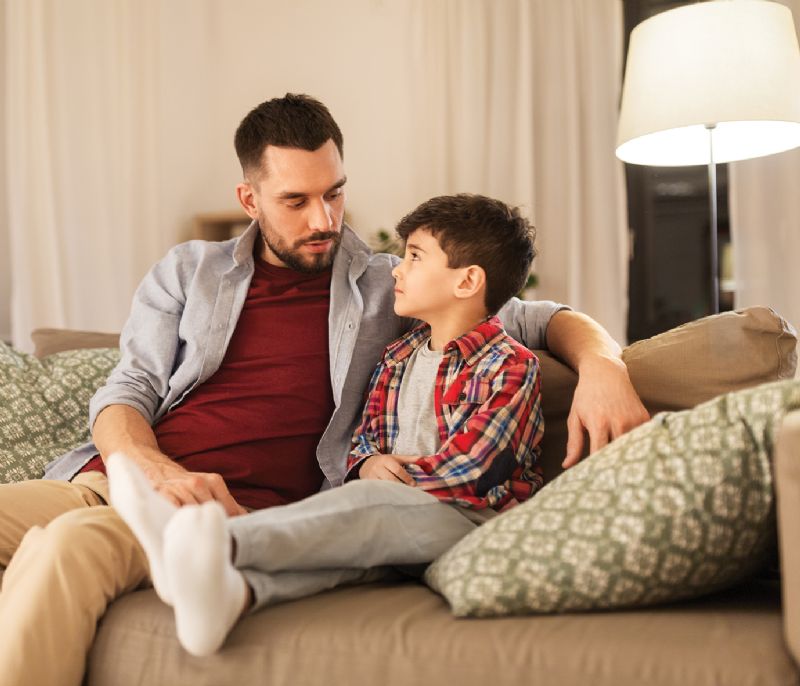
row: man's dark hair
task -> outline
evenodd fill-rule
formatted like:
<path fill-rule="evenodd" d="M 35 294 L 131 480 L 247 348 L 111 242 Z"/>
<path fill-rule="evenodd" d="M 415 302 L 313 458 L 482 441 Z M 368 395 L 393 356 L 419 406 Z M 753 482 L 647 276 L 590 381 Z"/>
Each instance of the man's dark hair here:
<path fill-rule="evenodd" d="M 519 212 L 518 208 L 513 208 L 500 201 L 480 195 L 461 194 L 432 198 L 405 216 L 397 226 L 396 232 L 405 242 L 413 231 L 420 228 L 429 231 L 437 240 L 448 260 L 448 267 L 457 268 L 473 265 L 481 266 L 486 274 L 485 305 L 489 315 L 495 314 L 509 299 L 520 291 L 526 282 L 534 256 L 535 229 Z"/>
<path fill-rule="evenodd" d="M 263 154 L 268 145 L 298 148 L 309 151 L 315 151 L 331 138 L 343 158 L 343 139 L 341 131 L 325 105 L 308 95 L 287 93 L 284 97 L 271 99 L 260 104 L 247 114 L 237 129 L 234 141 L 236 152 L 245 175 L 260 168 Z"/>

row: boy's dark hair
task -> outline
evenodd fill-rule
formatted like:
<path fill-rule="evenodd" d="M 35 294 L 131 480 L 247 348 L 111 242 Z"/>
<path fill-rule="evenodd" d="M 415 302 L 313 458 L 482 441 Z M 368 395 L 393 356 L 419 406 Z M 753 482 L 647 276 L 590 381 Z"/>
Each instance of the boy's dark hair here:
<path fill-rule="evenodd" d="M 513 208 L 500 201 L 480 195 L 459 194 L 451 196 L 441 196 L 430 199 L 405 216 L 397 226 L 396 232 L 405 242 L 413 231 L 420 228 L 429 231 L 437 240 L 448 260 L 448 267 L 455 268 L 476 265 L 482 267 L 486 274 L 485 305 L 490 315 L 495 314 L 509 299 L 520 291 L 526 282 L 535 253 L 535 229 L 519 212 L 518 208 Z"/>
<path fill-rule="evenodd" d="M 309 151 L 315 151 L 331 138 L 343 158 L 343 139 L 341 131 L 325 105 L 308 95 L 287 93 L 284 97 L 271 99 L 262 103 L 249 112 L 237 129 L 234 141 L 236 152 L 245 175 L 260 168 L 263 153 L 268 145 L 298 148 Z"/>

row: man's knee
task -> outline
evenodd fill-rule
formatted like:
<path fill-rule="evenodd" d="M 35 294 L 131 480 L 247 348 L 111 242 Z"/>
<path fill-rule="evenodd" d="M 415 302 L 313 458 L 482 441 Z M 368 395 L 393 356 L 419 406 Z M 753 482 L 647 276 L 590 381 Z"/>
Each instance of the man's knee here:
<path fill-rule="evenodd" d="M 44 527 L 35 527 L 27 533 L 20 546 L 20 552 L 28 553 L 31 546 L 35 546 L 35 553 L 42 560 L 61 568 L 79 570 L 96 570 L 112 578 L 123 577 L 120 581 L 123 585 L 130 576 L 140 577 L 144 568 L 144 555 L 137 541 L 128 528 L 111 507 L 99 506 L 72 510 L 61 514 Z"/>

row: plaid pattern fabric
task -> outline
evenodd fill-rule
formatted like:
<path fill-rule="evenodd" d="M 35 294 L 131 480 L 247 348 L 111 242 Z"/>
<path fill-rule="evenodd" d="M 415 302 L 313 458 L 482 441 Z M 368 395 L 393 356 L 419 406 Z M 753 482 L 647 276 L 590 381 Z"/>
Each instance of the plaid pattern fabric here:
<path fill-rule="evenodd" d="M 448 343 L 436 377 L 435 404 L 441 447 L 437 454 L 424 456 L 406 468 L 415 479 L 417 485 L 443 501 L 474 509 L 489 507 L 497 510 L 506 509 L 528 498 L 542 486 L 542 475 L 537 460 L 543 431 L 538 360 L 532 352 L 509 337 L 496 317 L 491 317 L 466 334 Z M 354 435 L 348 462 L 348 478 L 354 478 L 362 462 L 373 454 L 390 454 L 398 431 L 398 399 L 402 376 L 413 351 L 430 337 L 430 326 L 421 325 L 387 347 L 382 360 L 373 374 L 361 423 Z"/>

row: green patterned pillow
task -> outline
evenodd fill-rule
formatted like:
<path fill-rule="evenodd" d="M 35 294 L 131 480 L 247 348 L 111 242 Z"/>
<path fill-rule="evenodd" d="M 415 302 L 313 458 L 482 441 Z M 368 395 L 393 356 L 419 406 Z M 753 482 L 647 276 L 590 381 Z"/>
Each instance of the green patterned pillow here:
<path fill-rule="evenodd" d="M 782 381 L 724 395 L 687 411 L 660 414 L 547 484 L 533 499 L 487 522 L 437 559 L 425 573 L 426 583 L 445 596 L 457 616 L 490 616 L 536 612 L 557 612 L 637 606 L 694 597 L 730 586 L 756 571 L 769 558 L 775 538 L 774 497 L 770 463 L 774 436 L 786 411 L 800 407 L 800 381 Z"/>
<path fill-rule="evenodd" d="M 8 483 L 42 476 L 44 466 L 55 457 L 89 439 L 88 418 L 88 403 L 97 388 L 101 386 L 119 359 L 119 351 L 115 349 L 90 349 L 61 352 L 40 360 L 31 355 L 19 352 L 0 341 L 0 483 Z"/>

